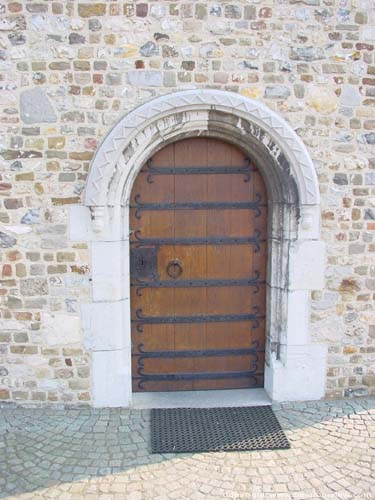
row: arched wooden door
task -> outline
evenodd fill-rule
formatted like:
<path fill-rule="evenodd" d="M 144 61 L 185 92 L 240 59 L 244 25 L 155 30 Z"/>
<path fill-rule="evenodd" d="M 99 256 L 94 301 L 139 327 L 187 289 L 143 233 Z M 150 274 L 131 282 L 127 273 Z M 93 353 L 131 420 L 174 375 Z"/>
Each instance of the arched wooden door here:
<path fill-rule="evenodd" d="M 149 160 L 138 175 L 132 191 L 130 210 L 132 345 L 132 374 L 134 391 L 166 391 L 263 387 L 265 330 L 265 297 L 267 216 L 267 198 L 264 183 L 260 173 L 244 153 L 228 143 L 208 138 L 191 138 L 167 145 Z"/>

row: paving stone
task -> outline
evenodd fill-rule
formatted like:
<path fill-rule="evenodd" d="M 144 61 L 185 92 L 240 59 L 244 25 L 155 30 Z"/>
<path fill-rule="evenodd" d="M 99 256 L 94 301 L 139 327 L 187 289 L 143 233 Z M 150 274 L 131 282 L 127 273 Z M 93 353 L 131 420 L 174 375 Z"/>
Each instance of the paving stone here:
<path fill-rule="evenodd" d="M 372 498 L 374 487 L 375 446 L 370 446 L 375 426 L 375 399 L 361 399 L 349 401 L 329 401 L 275 405 L 274 410 L 292 445 L 289 450 L 246 452 L 151 455 L 149 449 L 149 411 L 143 410 L 110 409 L 28 408 L 0 405 L 0 450 L 5 450 L 0 455 L 0 487 L 8 499 L 64 499 L 83 498 L 151 500 L 160 499 L 230 498 L 253 499 L 291 498 L 295 499 L 320 498 Z"/>

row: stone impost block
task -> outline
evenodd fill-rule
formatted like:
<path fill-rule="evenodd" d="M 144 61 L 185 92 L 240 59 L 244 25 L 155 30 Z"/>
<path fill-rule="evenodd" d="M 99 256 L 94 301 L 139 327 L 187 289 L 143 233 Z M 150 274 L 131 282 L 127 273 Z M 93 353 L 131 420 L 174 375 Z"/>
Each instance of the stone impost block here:
<path fill-rule="evenodd" d="M 69 211 L 69 239 L 72 241 L 86 242 L 97 241 L 118 241 L 124 238 L 120 219 L 128 215 L 122 212 L 119 207 L 96 207 L 93 211 L 87 206 L 75 204 L 67 207 Z"/>

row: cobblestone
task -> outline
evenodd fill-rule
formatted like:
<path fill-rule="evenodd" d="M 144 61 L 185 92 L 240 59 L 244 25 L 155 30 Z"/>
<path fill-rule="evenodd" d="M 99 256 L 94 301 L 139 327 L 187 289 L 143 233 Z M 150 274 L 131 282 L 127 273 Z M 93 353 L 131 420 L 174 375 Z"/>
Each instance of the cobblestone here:
<path fill-rule="evenodd" d="M 375 399 L 358 398 L 345 401 L 328 401 L 275 405 L 274 410 L 291 443 L 291 449 L 273 451 L 152 455 L 149 451 L 149 411 L 144 410 L 75 408 L 23 408 L 11 404 L 0 407 L 0 498 L 27 500 L 54 498 L 70 500 L 82 498 L 110 500 L 125 499 L 206 499 L 229 498 L 252 499 L 373 499 L 375 488 Z"/>

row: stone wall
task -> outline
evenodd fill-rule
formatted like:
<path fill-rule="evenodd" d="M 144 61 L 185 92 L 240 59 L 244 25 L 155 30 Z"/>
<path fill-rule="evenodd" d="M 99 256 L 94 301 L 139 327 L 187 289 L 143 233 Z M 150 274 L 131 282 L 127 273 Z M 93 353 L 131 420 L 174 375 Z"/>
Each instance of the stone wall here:
<path fill-rule="evenodd" d="M 129 2 L 29 1 L 0 2 L 0 101 L 1 105 L 0 162 L 0 400 L 67 402 L 86 402 L 90 400 L 90 355 L 83 349 L 79 305 L 90 300 L 90 250 L 85 243 L 69 243 L 67 205 L 80 203 L 90 162 L 101 139 L 121 116 L 152 97 L 182 89 L 213 88 L 228 90 L 260 100 L 287 120 L 305 143 L 317 169 L 322 197 L 322 236 L 327 244 L 326 289 L 312 294 L 311 325 L 313 340 L 329 344 L 327 383 L 327 398 L 375 393 L 375 315 L 373 303 L 375 292 L 375 75 L 375 11 L 373 0 L 263 0 L 223 2 L 167 1 Z"/>

